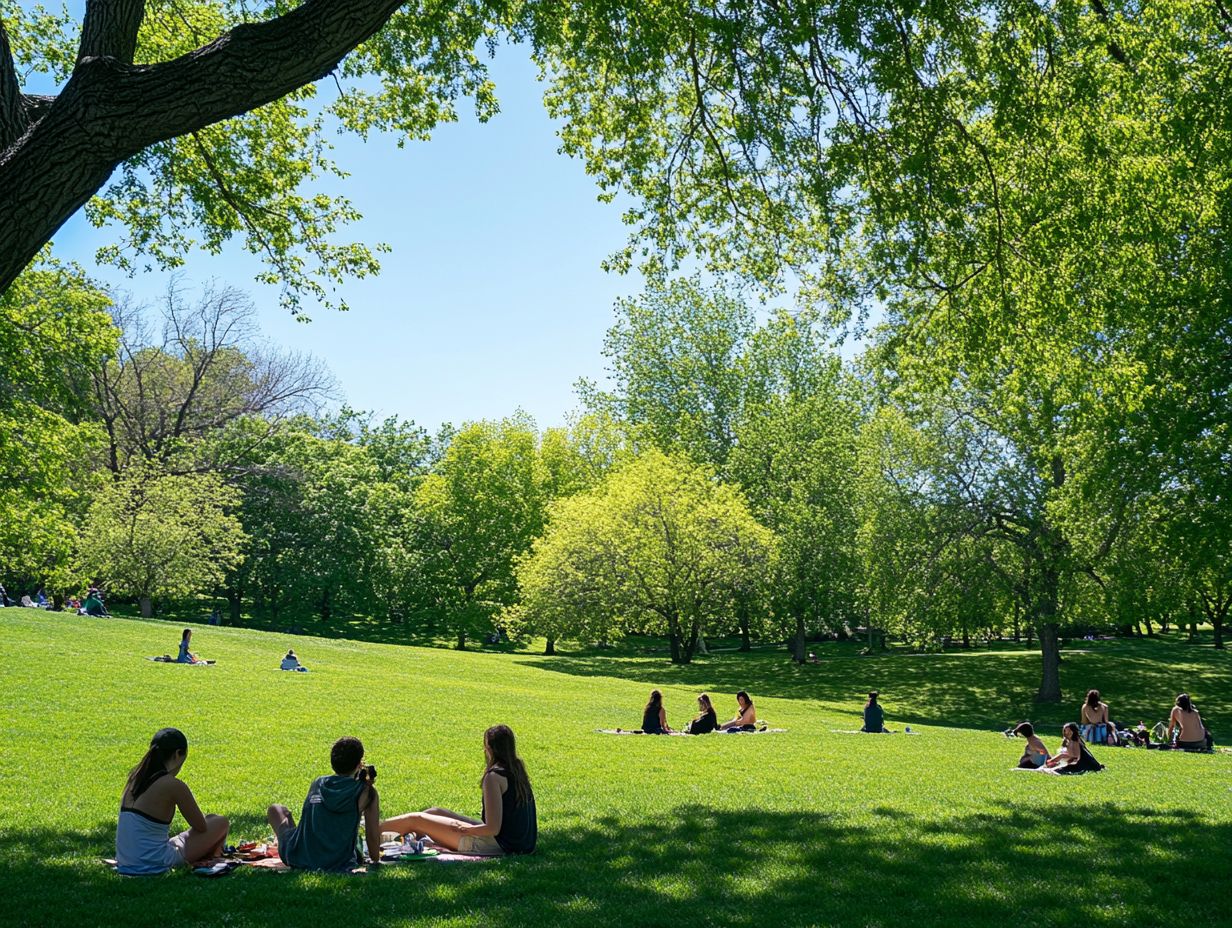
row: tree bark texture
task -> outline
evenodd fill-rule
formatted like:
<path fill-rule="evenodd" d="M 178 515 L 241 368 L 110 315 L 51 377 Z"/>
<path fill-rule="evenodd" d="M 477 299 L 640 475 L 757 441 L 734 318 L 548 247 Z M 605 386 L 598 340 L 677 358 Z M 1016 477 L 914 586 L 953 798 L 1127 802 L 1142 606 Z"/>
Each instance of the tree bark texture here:
<path fill-rule="evenodd" d="M 404 0 L 307 0 L 284 15 L 263 22 L 238 25 L 210 43 L 171 61 L 138 66 L 131 63 L 145 4 L 136 0 L 91 0 L 87 4 L 77 65 L 61 93 L 51 101 L 21 93 L 6 34 L 0 22 L 0 293 L 6 289 L 56 231 L 104 185 L 116 167 L 149 146 L 260 107 L 328 74 L 346 54 L 380 29 Z"/>
<path fill-rule="evenodd" d="M 1059 676 L 1060 663 L 1059 626 L 1055 621 L 1039 625 L 1039 638 L 1043 663 L 1041 684 L 1036 697 L 1037 702 L 1059 703 L 1062 698 Z"/>

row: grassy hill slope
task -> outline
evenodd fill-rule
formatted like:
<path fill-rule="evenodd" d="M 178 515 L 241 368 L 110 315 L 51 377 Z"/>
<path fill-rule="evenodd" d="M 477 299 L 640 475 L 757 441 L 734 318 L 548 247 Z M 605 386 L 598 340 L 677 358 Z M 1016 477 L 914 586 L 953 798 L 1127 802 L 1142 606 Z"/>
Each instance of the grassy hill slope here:
<path fill-rule="evenodd" d="M 0 611 L 0 700 L 4 721 L 0 771 L 1 925 L 433 925 L 841 925 L 1133 924 L 1220 924 L 1232 886 L 1232 758 L 1097 748 L 1107 772 L 1065 779 L 1009 770 L 1021 747 L 993 731 L 1021 714 L 1038 657 L 1013 651 L 956 656 L 833 657 L 816 666 L 792 667 L 778 654 L 722 655 L 688 668 L 670 668 L 657 658 L 544 657 L 456 652 L 212 628 L 199 630 L 193 648 L 220 663 L 210 668 L 155 664 L 140 658 L 175 649 L 176 629 L 166 623 L 94 619 L 10 609 Z M 357 878 L 244 871 L 218 882 L 177 874 L 151 879 L 120 879 L 95 862 L 112 852 L 116 811 L 124 778 L 156 728 L 175 724 L 190 737 L 190 756 L 182 774 L 205 809 L 229 815 L 236 837 L 264 837 L 264 807 L 277 800 L 298 810 L 310 778 L 328 771 L 328 745 L 345 733 L 364 739 L 387 814 L 439 804 L 476 814 L 484 728 L 499 721 L 515 728 L 540 806 L 541 850 L 535 857 L 475 865 L 407 864 Z M 1180 687 L 1190 690 L 1217 732 L 1232 686 L 1228 656 L 1172 644 L 1102 642 L 1066 658 L 1063 680 L 1075 706 L 1042 713 L 1053 747 L 1055 722 L 1071 716 L 1088 684 L 1106 690 L 1116 717 L 1158 719 Z M 594 728 L 636 725 L 650 685 L 663 686 L 671 724 L 682 725 L 701 687 L 727 712 L 736 687 L 750 690 L 763 717 L 789 734 L 692 738 L 604 737 Z M 841 736 L 830 729 L 855 727 L 860 691 L 882 688 L 890 718 L 923 731 L 920 737 Z M 307 675 L 276 670 L 289 642 L 313 670 Z"/>

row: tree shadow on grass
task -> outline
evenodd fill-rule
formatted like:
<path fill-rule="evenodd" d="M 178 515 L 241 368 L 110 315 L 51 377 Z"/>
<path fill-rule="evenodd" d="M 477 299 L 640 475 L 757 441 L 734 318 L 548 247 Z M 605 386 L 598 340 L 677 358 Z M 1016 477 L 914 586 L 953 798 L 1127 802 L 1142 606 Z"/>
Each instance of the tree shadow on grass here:
<path fill-rule="evenodd" d="M 745 690 L 757 697 L 815 700 L 849 708 L 856 722 L 868 690 L 880 689 L 888 718 L 894 722 L 999 730 L 1023 719 L 1058 728 L 1066 721 L 1075 720 L 1087 689 L 1098 688 L 1112 707 L 1112 719 L 1132 725 L 1143 719 L 1149 725 L 1167 716 L 1177 692 L 1188 691 L 1206 712 L 1208 724 L 1219 737 L 1218 714 L 1232 704 L 1232 659 L 1227 652 L 1181 647 L 1167 641 L 1133 642 L 1079 642 L 1063 654 L 1062 681 L 1066 701 L 1052 706 L 1033 702 L 1041 671 L 1038 651 L 1002 649 L 939 654 L 909 654 L 898 652 L 856 657 L 849 644 L 817 649 L 821 663 L 799 665 L 782 652 L 714 655 L 680 667 L 661 660 L 632 657 L 572 655 L 518 659 L 518 663 L 558 673 L 630 680 L 650 686 L 676 686 L 722 694 Z"/>
<path fill-rule="evenodd" d="M 203 880 L 179 873 L 153 878 L 120 878 L 95 862 L 110 846 L 114 825 L 69 833 L 14 831 L 5 834 L 6 865 L 0 872 L 0 890 L 8 902 L 0 923 L 30 925 L 320 925 L 361 924 L 374 927 L 412 924 L 539 925 L 569 928 L 712 925 L 758 928 L 763 925 L 922 925 L 1057 924 L 1222 925 L 1232 882 L 1226 862 L 1232 827 L 1188 813 L 1085 803 L 1069 805 L 1063 818 L 1016 811 L 925 819 L 893 809 L 874 809 L 857 816 L 665 809 L 641 822 L 602 818 L 579 830 L 544 829 L 540 854 L 480 864 L 403 863 L 360 878 L 244 871 L 222 880 Z"/>

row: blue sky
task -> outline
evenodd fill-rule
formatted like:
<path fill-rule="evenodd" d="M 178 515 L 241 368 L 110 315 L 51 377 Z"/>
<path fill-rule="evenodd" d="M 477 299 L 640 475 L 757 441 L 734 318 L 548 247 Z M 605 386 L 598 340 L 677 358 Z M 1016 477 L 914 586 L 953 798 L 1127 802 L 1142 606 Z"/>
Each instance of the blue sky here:
<path fill-rule="evenodd" d="M 461 123 L 440 127 L 431 141 L 398 149 L 392 138 L 373 136 L 366 144 L 349 136 L 336 138 L 336 159 L 352 177 L 322 184 L 322 190 L 345 193 L 366 217 L 343 231 L 339 239 L 390 243 L 380 277 L 347 284 L 348 314 L 306 304 L 312 323 L 298 323 L 278 307 L 278 290 L 254 282 L 257 263 L 237 245 L 219 256 L 191 253 L 182 272 L 189 283 L 214 279 L 246 289 L 258 306 L 264 334 L 284 346 L 313 353 L 328 363 L 350 405 L 383 415 L 396 414 L 432 428 L 441 422 L 505 416 L 522 407 L 543 426 L 559 424 L 575 403 L 572 386 L 578 377 L 603 377 L 602 336 L 611 322 L 614 298 L 639 292 L 640 278 L 603 273 L 599 262 L 626 241 L 619 206 L 598 203 L 597 189 L 578 162 L 558 154 L 556 133 L 541 104 L 541 89 L 524 48 L 502 46 L 491 65 L 503 111 L 486 125 L 479 125 L 463 102 Z M 80 262 L 107 285 L 126 290 L 138 301 L 154 300 L 166 289 L 166 274 L 142 274 L 133 278 L 93 263 L 96 248 L 112 239 L 108 229 L 94 230 L 80 213 L 55 235 L 55 254 Z"/>

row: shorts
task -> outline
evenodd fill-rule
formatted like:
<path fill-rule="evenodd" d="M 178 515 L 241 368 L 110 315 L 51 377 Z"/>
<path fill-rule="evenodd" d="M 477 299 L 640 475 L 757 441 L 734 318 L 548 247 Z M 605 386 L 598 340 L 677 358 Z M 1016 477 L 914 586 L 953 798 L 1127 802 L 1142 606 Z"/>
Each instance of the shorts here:
<path fill-rule="evenodd" d="M 1186 751 L 1194 752 L 1199 751 L 1204 752 L 1208 749 L 1205 739 L 1193 741 L 1182 741 L 1178 740 L 1175 744 L 1176 748 Z"/>
<path fill-rule="evenodd" d="M 480 856 L 503 856 L 505 852 L 493 836 L 462 835 L 459 839 L 458 853 Z"/>
<path fill-rule="evenodd" d="M 169 838 L 167 846 L 167 859 L 168 867 L 172 868 L 187 864 L 185 849 L 188 838 L 191 833 L 189 829 Z"/>
<path fill-rule="evenodd" d="M 285 848 L 297 826 L 293 825 L 288 821 L 284 821 L 281 826 L 275 830 L 275 836 L 279 849 Z"/>

